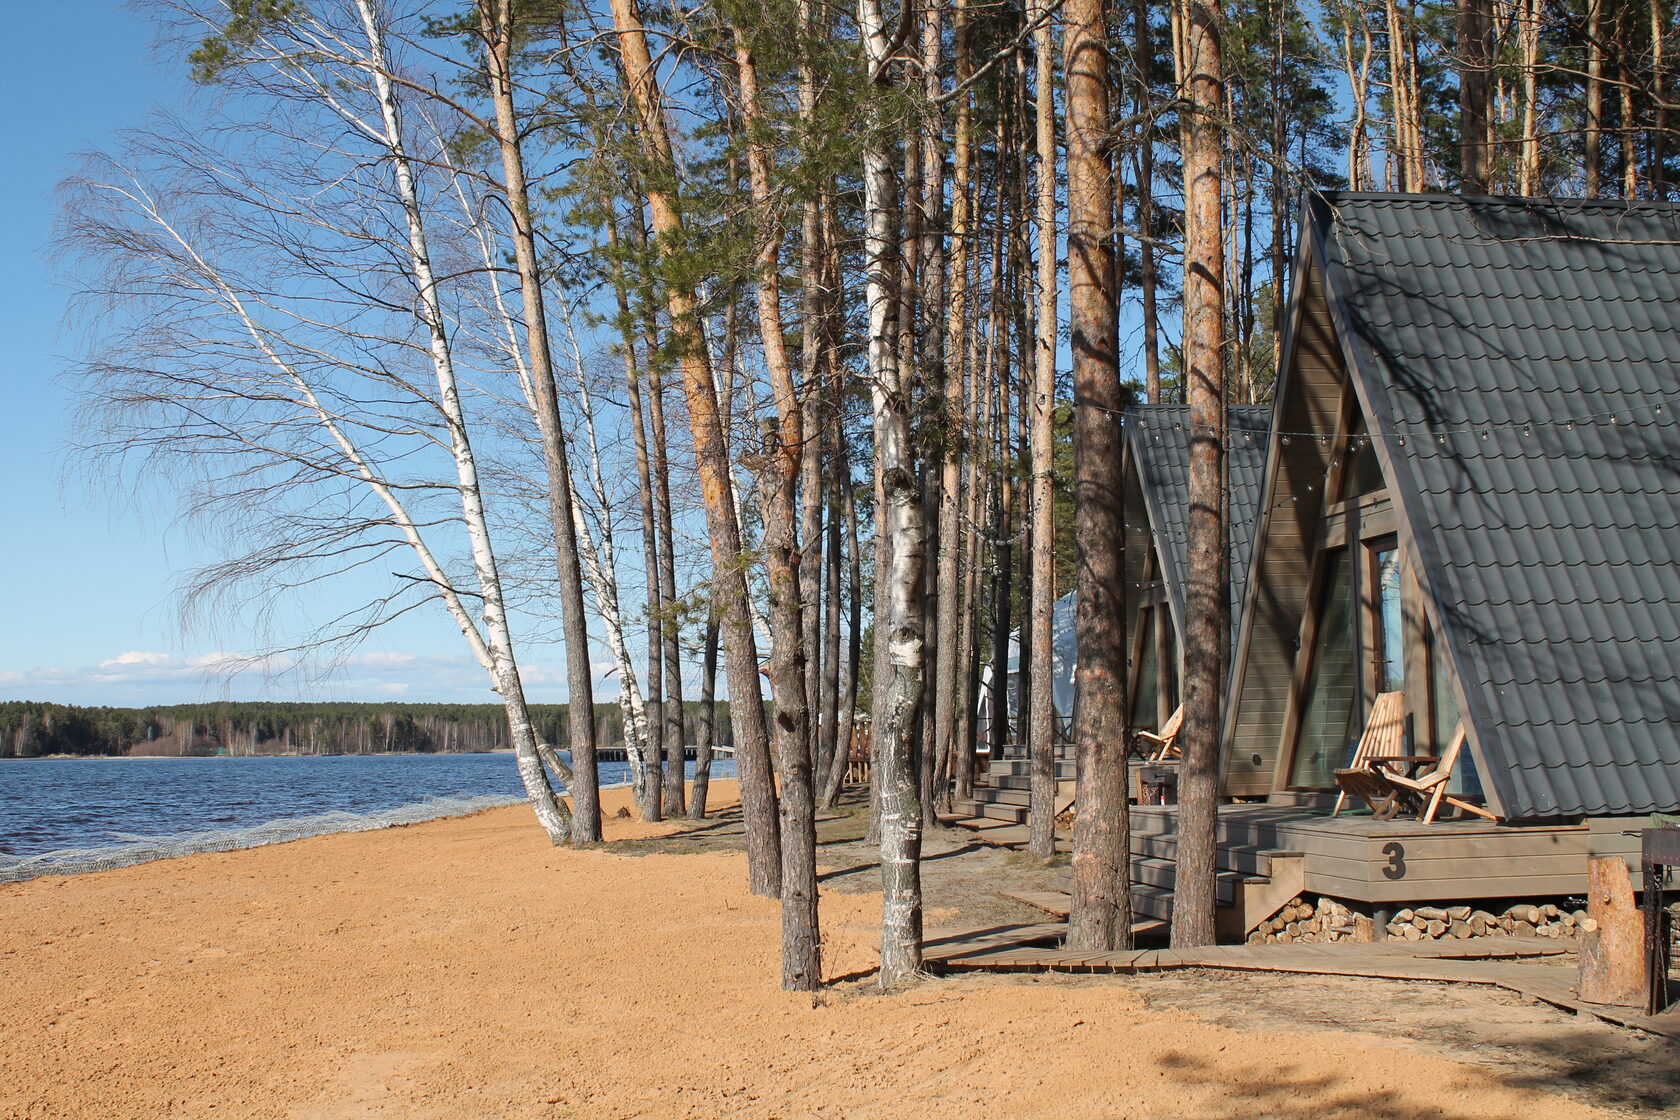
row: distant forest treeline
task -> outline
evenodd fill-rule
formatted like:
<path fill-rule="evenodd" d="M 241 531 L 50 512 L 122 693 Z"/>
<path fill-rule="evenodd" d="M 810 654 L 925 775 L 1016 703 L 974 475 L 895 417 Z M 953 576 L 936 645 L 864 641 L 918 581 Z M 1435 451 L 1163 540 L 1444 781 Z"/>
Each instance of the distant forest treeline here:
<path fill-rule="evenodd" d="M 313 754 L 357 754 L 389 752 L 474 752 L 509 748 L 507 716 L 501 704 L 228 702 L 131 708 L 87 707 L 28 701 L 0 702 L 0 758 L 23 758 L 50 755 L 128 755 L 173 756 Z M 534 704 L 530 711 L 543 738 L 564 750 L 568 746 L 566 704 Z M 595 704 L 601 747 L 623 743 L 623 715 L 617 703 Z M 727 701 L 718 704 L 715 743 L 731 744 Z M 695 743 L 700 705 L 685 706 L 686 742 Z"/>

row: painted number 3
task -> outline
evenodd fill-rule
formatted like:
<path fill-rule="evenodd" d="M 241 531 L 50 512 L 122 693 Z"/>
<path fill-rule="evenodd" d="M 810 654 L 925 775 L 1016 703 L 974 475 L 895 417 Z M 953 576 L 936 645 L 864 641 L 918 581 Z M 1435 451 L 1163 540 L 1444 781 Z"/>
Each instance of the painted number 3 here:
<path fill-rule="evenodd" d="M 1390 842 L 1381 849 L 1382 854 L 1388 857 L 1388 862 L 1382 869 L 1383 876 L 1390 880 L 1400 880 L 1406 876 L 1405 851 L 1404 846 L 1398 842 Z"/>

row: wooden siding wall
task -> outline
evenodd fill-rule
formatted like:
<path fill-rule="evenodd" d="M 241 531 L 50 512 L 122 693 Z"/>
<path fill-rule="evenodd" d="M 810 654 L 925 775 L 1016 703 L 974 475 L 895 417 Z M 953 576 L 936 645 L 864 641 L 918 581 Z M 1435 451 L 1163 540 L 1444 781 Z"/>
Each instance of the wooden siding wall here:
<path fill-rule="evenodd" d="M 1248 613 L 1243 647 L 1235 652 L 1234 665 L 1239 676 L 1225 730 L 1224 793 L 1229 796 L 1263 796 L 1272 792 L 1291 687 L 1299 634 L 1307 602 L 1311 549 L 1322 505 L 1322 490 L 1331 452 L 1317 440 L 1287 433 L 1336 432 L 1344 370 L 1340 349 L 1331 325 L 1321 281 L 1314 268 L 1306 278 L 1293 355 L 1272 437 L 1272 476 L 1261 513 L 1248 587 Z"/>

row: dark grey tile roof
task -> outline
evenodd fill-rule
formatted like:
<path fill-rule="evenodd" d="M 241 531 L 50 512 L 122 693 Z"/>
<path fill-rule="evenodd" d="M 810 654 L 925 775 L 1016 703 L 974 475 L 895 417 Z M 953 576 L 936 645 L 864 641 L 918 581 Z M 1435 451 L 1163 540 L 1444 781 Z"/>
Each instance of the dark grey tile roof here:
<path fill-rule="evenodd" d="M 1668 204 L 1332 194 L 1314 205 L 1332 309 L 1348 341 L 1403 513 L 1413 524 L 1427 580 L 1441 608 L 1494 788 L 1511 819 L 1680 809 L 1680 401 L 1680 207 Z"/>
<path fill-rule="evenodd" d="M 1130 408 L 1125 419 L 1126 432 L 1162 561 L 1164 578 L 1181 634 L 1184 620 L 1187 565 L 1189 420 L 1188 407 L 1173 405 L 1147 405 Z M 1235 406 L 1228 409 L 1227 475 L 1229 484 L 1228 520 L 1231 620 L 1233 643 L 1236 635 L 1262 486 L 1271 407 Z"/>

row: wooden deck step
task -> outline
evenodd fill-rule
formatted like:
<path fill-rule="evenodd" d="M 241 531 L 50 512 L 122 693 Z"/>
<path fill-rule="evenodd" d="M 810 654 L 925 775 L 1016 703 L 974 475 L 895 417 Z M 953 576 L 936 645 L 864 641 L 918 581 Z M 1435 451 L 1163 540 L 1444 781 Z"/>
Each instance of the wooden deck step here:
<path fill-rule="evenodd" d="M 1022 761 L 993 762 L 985 771 L 984 780 L 988 785 L 1001 778 L 1025 779 L 1030 778 L 1030 764 Z M 1076 779 L 1076 765 L 1071 761 L 1057 763 L 1057 779 L 1063 781 Z"/>

